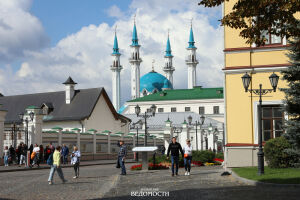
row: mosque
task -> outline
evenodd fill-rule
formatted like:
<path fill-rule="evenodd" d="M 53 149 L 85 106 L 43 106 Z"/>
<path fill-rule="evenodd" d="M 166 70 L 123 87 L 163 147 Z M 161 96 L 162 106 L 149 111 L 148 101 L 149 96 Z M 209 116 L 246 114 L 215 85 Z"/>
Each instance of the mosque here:
<path fill-rule="evenodd" d="M 188 69 L 188 89 L 174 89 L 173 84 L 173 73 L 176 69 L 173 65 L 173 58 L 169 36 L 168 34 L 164 58 L 165 62 L 163 69 L 164 75 L 154 71 L 154 66 L 151 71 L 140 77 L 140 65 L 142 61 L 140 54 L 140 46 L 137 31 L 136 23 L 134 22 L 132 38 L 131 51 L 129 62 L 131 66 L 131 100 L 128 101 L 120 108 L 120 71 L 123 69 L 120 63 L 120 54 L 118 46 L 117 34 L 115 32 L 113 52 L 112 54 L 113 60 L 113 65 L 111 66 L 112 74 L 112 102 L 117 112 L 132 120 L 132 124 L 140 124 L 141 119 L 135 115 L 135 107 L 139 105 L 141 113 L 146 113 L 150 111 L 150 107 L 154 104 L 157 108 L 156 116 L 147 120 L 147 129 L 144 121 L 140 128 L 141 132 L 145 131 L 145 134 L 139 135 L 134 126 L 129 131 L 131 135 L 145 136 L 146 134 L 151 137 L 162 139 L 165 141 L 165 146 L 167 147 L 171 137 L 176 136 L 179 142 L 184 143 L 188 137 L 191 141 L 193 146 L 197 149 L 210 149 L 219 151 L 223 149 L 224 127 L 224 104 L 223 87 L 211 88 L 205 88 L 196 85 L 196 68 L 199 62 L 196 57 L 196 49 L 192 24 L 190 28 L 188 44 L 186 64 Z M 200 119 L 205 119 L 202 123 L 201 128 L 199 125 Z"/>

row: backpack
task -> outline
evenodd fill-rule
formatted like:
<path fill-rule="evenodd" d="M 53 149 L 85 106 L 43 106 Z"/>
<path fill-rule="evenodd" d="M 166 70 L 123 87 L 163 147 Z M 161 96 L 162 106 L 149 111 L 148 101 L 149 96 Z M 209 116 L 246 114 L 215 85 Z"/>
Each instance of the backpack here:
<path fill-rule="evenodd" d="M 51 166 L 52 164 L 53 166 L 53 154 L 54 153 L 50 154 L 47 160 L 47 164 Z"/>

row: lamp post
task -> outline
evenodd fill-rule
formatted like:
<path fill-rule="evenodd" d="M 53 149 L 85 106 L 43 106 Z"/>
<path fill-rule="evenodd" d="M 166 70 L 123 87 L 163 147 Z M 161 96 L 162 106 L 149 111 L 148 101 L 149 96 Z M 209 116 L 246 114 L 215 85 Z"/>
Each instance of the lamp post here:
<path fill-rule="evenodd" d="M 147 124 L 147 119 L 151 117 L 154 117 L 155 115 L 156 110 L 156 106 L 153 104 L 148 111 L 147 109 L 144 114 L 139 114 L 141 113 L 141 109 L 139 105 L 136 105 L 135 110 L 135 114 L 136 112 L 137 117 L 142 117 L 140 118 L 144 119 L 145 123 L 145 131 L 144 146 L 147 146 L 147 127 L 148 129 Z"/>
<path fill-rule="evenodd" d="M 197 131 L 197 127 L 199 124 L 201 136 L 201 149 L 203 150 L 202 134 L 201 129 L 202 129 L 202 125 L 203 125 L 205 120 L 205 116 L 201 115 L 203 116 L 201 116 L 199 121 L 196 120 L 194 124 L 192 124 L 192 116 L 190 116 L 192 115 L 188 116 L 188 121 L 189 125 L 194 125 L 196 128 L 196 134 L 195 132 L 196 136 L 196 149 L 198 152 L 198 144 Z"/>
<path fill-rule="evenodd" d="M 258 157 L 258 175 L 260 175 L 264 174 L 264 154 L 262 146 L 262 96 L 268 93 L 275 92 L 278 84 L 279 76 L 274 73 L 269 77 L 270 82 L 273 89 L 262 89 L 262 84 L 259 84 L 259 89 L 248 89 L 251 82 L 252 77 L 247 73 L 241 77 L 242 79 L 243 85 L 245 89 L 245 92 L 248 92 L 253 93 L 257 95 L 259 95 L 258 117 L 258 143 L 259 147 L 257 155 Z"/>
<path fill-rule="evenodd" d="M 27 116 L 24 120 L 24 115 L 23 113 L 19 114 L 19 117 L 21 121 L 21 123 L 25 122 L 26 124 L 25 139 L 25 143 L 28 149 L 28 125 L 29 121 L 33 121 L 34 115 L 33 111 L 32 113 L 31 111 L 29 114 L 29 118 L 30 118 L 29 120 Z"/>
<path fill-rule="evenodd" d="M 138 133 L 139 129 L 143 129 L 142 128 L 143 123 L 142 120 L 139 120 L 138 122 L 131 124 L 133 125 L 129 128 L 134 129 L 138 130 L 137 131 L 136 140 L 136 145 L 138 148 L 138 137 L 139 131 Z M 138 156 L 138 152 L 136 152 L 136 161 L 140 160 L 139 159 Z"/>

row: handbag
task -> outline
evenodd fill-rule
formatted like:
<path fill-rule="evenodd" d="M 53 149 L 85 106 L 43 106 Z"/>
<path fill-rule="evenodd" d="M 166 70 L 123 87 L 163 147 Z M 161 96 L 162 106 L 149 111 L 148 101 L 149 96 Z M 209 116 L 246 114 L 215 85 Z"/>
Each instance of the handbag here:
<path fill-rule="evenodd" d="M 189 155 L 188 154 L 184 154 L 184 158 L 187 158 Z"/>
<path fill-rule="evenodd" d="M 31 156 L 31 160 L 33 160 L 35 158 L 36 154 L 36 152 L 32 152 Z"/>

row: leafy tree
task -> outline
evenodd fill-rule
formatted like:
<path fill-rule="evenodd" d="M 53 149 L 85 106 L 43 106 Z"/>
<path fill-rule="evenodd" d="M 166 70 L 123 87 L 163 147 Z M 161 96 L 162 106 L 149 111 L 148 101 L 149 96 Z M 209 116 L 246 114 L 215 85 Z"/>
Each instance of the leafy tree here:
<path fill-rule="evenodd" d="M 262 31 L 267 30 L 272 34 L 283 37 L 284 35 L 288 39 L 291 37 L 300 37 L 299 21 L 295 17 L 295 13 L 300 11 L 300 0 L 238 0 L 234 5 L 232 11 L 224 16 L 221 20 L 221 24 L 236 29 L 240 29 L 240 36 L 246 39 L 248 44 L 256 43 L 258 47 L 259 46 L 264 45 L 266 39 L 261 36 Z M 225 1 L 233 1 L 231 0 L 201 0 L 198 4 L 207 7 L 213 7 L 221 5 Z"/>

